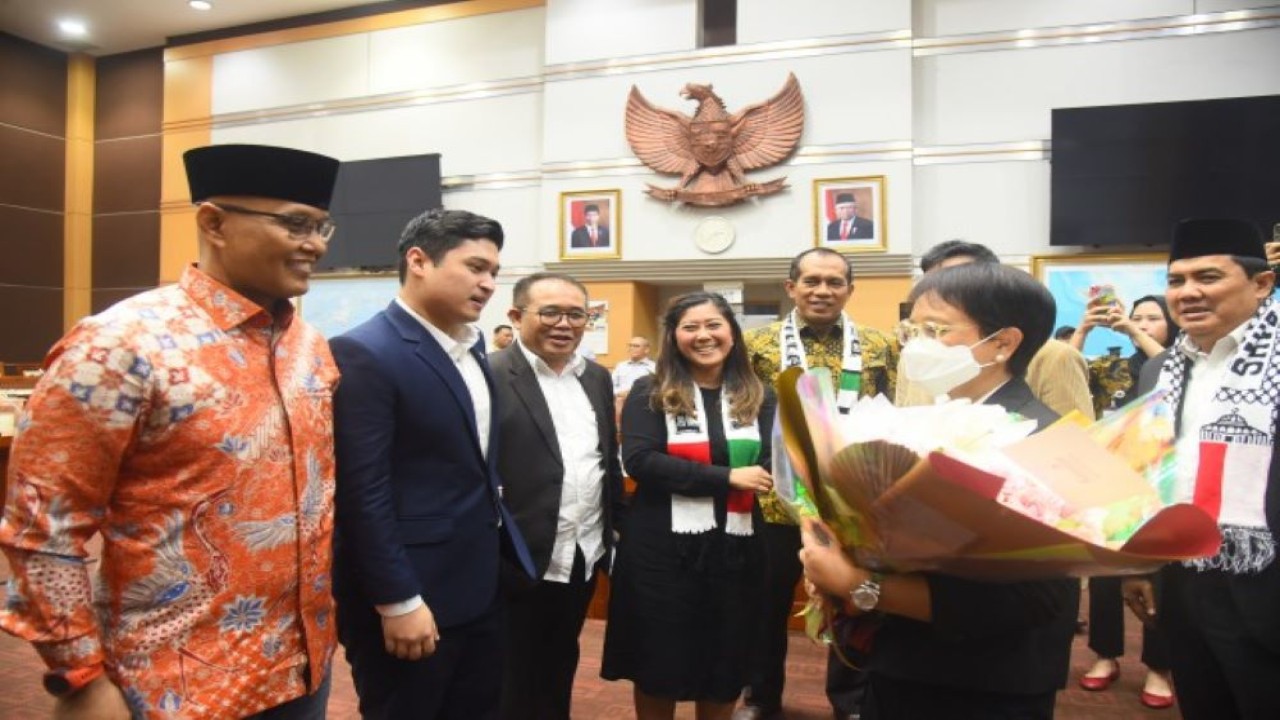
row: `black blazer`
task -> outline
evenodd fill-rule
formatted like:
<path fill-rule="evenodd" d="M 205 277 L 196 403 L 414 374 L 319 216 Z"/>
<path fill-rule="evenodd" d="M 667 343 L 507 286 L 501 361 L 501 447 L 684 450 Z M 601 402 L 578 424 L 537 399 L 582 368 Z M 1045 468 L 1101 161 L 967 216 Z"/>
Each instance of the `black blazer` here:
<path fill-rule="evenodd" d="M 565 469 L 550 412 L 535 372 L 517 342 L 488 356 L 494 375 L 494 386 L 501 410 L 496 418 L 501 438 L 498 469 L 504 488 L 504 500 L 527 542 L 538 579 L 545 575 L 554 545 Z M 612 383 L 608 370 L 588 360 L 586 369 L 578 379 L 586 392 L 594 411 L 604 469 L 602 493 L 603 539 L 606 549 L 613 546 L 613 532 L 623 494 Z"/>
<path fill-rule="evenodd" d="M 1034 694 L 1054 691 L 1065 686 L 1079 602 L 1079 580 L 1067 579 L 1006 583 L 980 582 L 926 572 L 931 594 L 933 622 L 925 623 L 890 614 L 875 637 L 870 660 L 871 670 L 900 680 L 972 691 L 978 709 L 1000 707 L 1000 694 Z M 1034 420 L 1042 430 L 1059 417 L 1036 399 L 1024 380 L 1015 377 L 985 401 Z M 974 708 L 967 708 L 955 716 L 971 717 Z M 977 695 L 984 692 L 993 694 L 984 698 Z"/>
<path fill-rule="evenodd" d="M 394 302 L 373 318 L 331 341 L 331 348 L 342 375 L 335 397 L 336 505 L 334 588 L 340 623 L 346 613 L 373 612 L 372 605 L 400 602 L 421 594 L 442 629 L 470 622 L 493 607 L 497 597 L 500 554 L 533 573 L 524 542 L 501 502 L 497 467 L 497 423 L 492 423 L 487 460 L 479 444 L 473 404 L 460 371 L 425 327 Z M 470 349 L 490 384 L 494 413 L 500 410 L 481 341 Z"/>
<path fill-rule="evenodd" d="M 589 231 L 585 225 L 574 229 L 571 234 L 571 248 L 587 248 L 592 247 L 607 248 L 611 246 L 610 233 L 609 226 L 597 225 L 597 245 L 593 246 L 590 240 Z"/>
<path fill-rule="evenodd" d="M 873 237 L 875 232 L 874 227 L 874 222 L 860 217 L 855 216 L 852 220 L 852 223 L 848 239 L 864 239 Z M 827 240 L 839 240 L 841 220 L 836 220 L 829 223 L 827 227 Z"/>

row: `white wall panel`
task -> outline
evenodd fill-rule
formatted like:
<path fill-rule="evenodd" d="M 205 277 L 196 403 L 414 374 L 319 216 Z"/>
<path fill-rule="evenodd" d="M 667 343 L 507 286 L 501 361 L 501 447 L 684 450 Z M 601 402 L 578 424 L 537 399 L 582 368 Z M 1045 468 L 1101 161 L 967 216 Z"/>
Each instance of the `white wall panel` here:
<path fill-rule="evenodd" d="M 548 65 L 690 50 L 697 46 L 698 0 L 546 0 L 546 61 Z"/>
<path fill-rule="evenodd" d="M 935 145 L 1039 139 L 1051 137 L 1051 108 L 1176 101 L 1280 93 L 1280 28 L 1124 42 L 928 56 L 916 58 L 916 145 Z"/>
<path fill-rule="evenodd" d="M 928 37 L 1094 23 L 1100 23 L 1191 14 L 1197 12 L 1194 0 L 1033 0 L 916 0 L 916 35 Z"/>
<path fill-rule="evenodd" d="M 368 34 L 357 34 L 215 55 L 213 63 L 212 108 L 214 115 L 228 113 L 322 102 L 365 95 L 368 89 Z"/>
<path fill-rule="evenodd" d="M 835 35 L 851 35 L 911 28 L 911 0 L 757 0 L 739 0 L 737 11 L 737 42 L 741 44 L 810 38 Z"/>
<path fill-rule="evenodd" d="M 957 238 L 984 244 L 1003 257 L 1021 263 L 1026 255 L 1044 252 L 1048 248 L 1050 167 L 1048 162 L 1010 162 L 1006 163 L 979 163 L 915 167 L 914 179 L 915 218 L 912 253 L 917 257 L 939 242 Z"/>
<path fill-rule="evenodd" d="M 913 56 L 909 48 L 812 56 L 574 76 L 555 71 L 543 85 L 505 95 L 429 101 L 409 107 L 314 115 L 240 126 L 214 126 L 213 141 L 270 143 L 318 151 L 350 160 L 439 152 L 446 177 L 536 171 L 548 164 L 631 158 L 624 136 L 625 101 L 633 83 L 655 104 L 691 114 L 696 106 L 677 95 L 686 82 L 711 82 L 732 112 L 770 97 L 794 70 L 805 92 L 807 120 L 802 146 L 832 146 L 909 141 L 920 147 L 1048 139 L 1051 108 L 1280 94 L 1280 28 L 1038 48 Z M 643 195 L 646 182 L 669 187 L 676 179 L 643 171 L 577 178 L 550 171 L 538 187 L 448 190 L 445 204 L 496 217 L 509 232 L 502 263 L 510 270 L 479 323 L 486 332 L 503 321 L 514 279 L 559 258 L 557 227 L 559 192 L 597 188 L 621 189 L 623 260 L 786 257 L 814 245 L 812 179 L 885 174 L 889 253 L 919 253 L 954 236 L 982 242 L 1016 263 L 1048 249 L 1050 167 L 1047 161 L 919 165 L 902 161 L 802 164 L 751 172 L 757 182 L 786 174 L 792 187 L 781 194 L 721 210 L 671 206 Z M 698 0 L 550 0 L 540 8 L 224 54 L 214 58 L 213 112 L 218 115 L 540 75 L 550 65 L 688 51 L 695 48 Z M 1265 6 L 1240 0 L 739 0 L 740 44 L 905 29 L 925 37 L 1108 22 Z M 738 240 L 725 254 L 710 257 L 695 249 L 691 236 L 700 219 L 716 213 L 731 220 Z"/>
<path fill-rule="evenodd" d="M 1243 9 L 1250 9 L 1276 6 L 1276 0 L 1195 0 L 1196 13 L 1207 13 Z"/>
<path fill-rule="evenodd" d="M 370 94 L 380 94 L 509 78 L 534 77 L 541 74 L 543 60 L 544 12 L 541 7 L 525 10 L 500 13 L 374 32 L 370 36 Z"/>
<path fill-rule="evenodd" d="M 214 142 L 255 142 L 300 147 L 332 155 L 345 161 L 428 153 L 441 153 L 443 175 L 465 175 L 536 169 L 541 162 L 538 155 L 540 130 L 537 120 L 541 113 L 540 95 L 521 94 L 471 101 L 461 101 L 370 112 L 338 114 L 320 117 L 215 129 Z"/>
<path fill-rule="evenodd" d="M 631 75 L 612 75 L 546 83 L 545 158 L 549 162 L 632 157 L 625 140 L 625 101 L 633 83 L 655 105 L 692 115 L 698 105 L 680 98 L 679 91 L 688 82 L 711 83 L 732 114 L 751 104 L 768 99 L 782 87 L 789 72 L 795 72 L 806 99 L 806 126 L 801 145 L 832 144 L 908 139 L 911 132 L 911 51 L 903 49 L 690 68 Z"/>
<path fill-rule="evenodd" d="M 491 338 L 492 330 L 498 324 L 510 324 L 505 314 L 512 304 L 512 291 L 514 284 L 520 277 L 541 269 L 542 258 L 538 253 L 538 234 L 540 207 L 540 190 L 535 187 L 505 189 L 445 191 L 443 199 L 446 208 L 466 210 L 493 218 L 502 224 L 505 237 L 500 259 L 502 267 L 495 292 L 486 306 L 476 324 L 485 334 L 487 343 Z"/>
<path fill-rule="evenodd" d="M 505 236 L 501 261 L 503 268 L 517 272 L 539 266 L 546 258 L 538 252 L 538 246 L 542 221 L 545 213 L 540 204 L 541 193 L 537 186 L 515 188 L 446 190 L 442 198 L 446 208 L 466 210 L 493 218 L 502 224 Z M 554 204 L 546 212 L 554 210 Z"/>

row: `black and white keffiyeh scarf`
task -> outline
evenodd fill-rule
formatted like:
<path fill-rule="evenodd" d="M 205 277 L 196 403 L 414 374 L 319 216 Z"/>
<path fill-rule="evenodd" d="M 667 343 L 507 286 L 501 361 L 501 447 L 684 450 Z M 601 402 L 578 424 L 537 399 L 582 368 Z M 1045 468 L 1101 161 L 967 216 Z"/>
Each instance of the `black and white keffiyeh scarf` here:
<path fill-rule="evenodd" d="M 1194 503 L 1216 519 L 1224 538 L 1217 556 L 1183 563 L 1198 570 L 1216 569 L 1235 574 L 1257 573 L 1269 566 L 1276 557 L 1276 541 L 1269 530 L 1265 512 L 1265 499 L 1277 427 L 1277 406 L 1280 402 L 1280 309 L 1272 298 L 1264 301 L 1245 329 L 1242 342 L 1228 361 L 1224 379 L 1213 395 L 1206 416 L 1181 420 L 1185 432 L 1199 432 L 1199 459 L 1194 483 L 1179 482 L 1177 501 Z M 1160 371 L 1159 387 L 1168 388 L 1177 407 L 1181 407 L 1192 360 L 1187 351 L 1185 335 L 1166 359 Z"/>
<path fill-rule="evenodd" d="M 862 356 L 860 339 L 857 327 L 846 313 L 841 312 L 840 320 L 842 329 L 842 355 L 841 372 L 837 382 L 837 407 L 840 414 L 848 414 L 860 394 L 862 383 Z M 792 310 L 781 325 L 779 333 L 779 344 L 781 352 L 780 369 L 784 371 L 792 367 L 798 367 L 808 371 L 808 360 L 800 337 L 797 319 L 798 314 L 796 310 Z"/>

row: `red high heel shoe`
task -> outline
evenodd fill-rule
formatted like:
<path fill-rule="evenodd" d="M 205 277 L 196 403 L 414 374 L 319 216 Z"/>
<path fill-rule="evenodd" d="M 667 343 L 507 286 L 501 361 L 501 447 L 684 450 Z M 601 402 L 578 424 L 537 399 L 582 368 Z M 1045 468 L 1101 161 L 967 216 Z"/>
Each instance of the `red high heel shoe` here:
<path fill-rule="evenodd" d="M 1090 691 L 1105 691 L 1115 682 L 1119 675 L 1119 667 L 1117 662 L 1112 671 L 1108 675 L 1096 677 L 1082 676 L 1079 681 L 1079 685 L 1084 689 Z"/>
<path fill-rule="evenodd" d="M 1174 698 L 1171 694 L 1167 696 L 1154 694 L 1143 690 L 1140 695 L 1140 701 L 1142 705 L 1152 709 L 1166 709 L 1172 707 L 1174 703 Z"/>

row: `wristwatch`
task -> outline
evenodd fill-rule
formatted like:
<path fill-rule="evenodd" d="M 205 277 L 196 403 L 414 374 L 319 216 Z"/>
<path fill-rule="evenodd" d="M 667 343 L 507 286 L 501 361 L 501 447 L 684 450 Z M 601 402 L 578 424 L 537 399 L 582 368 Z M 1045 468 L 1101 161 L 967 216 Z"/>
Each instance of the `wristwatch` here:
<path fill-rule="evenodd" d="M 71 668 L 56 668 L 45 673 L 43 677 L 43 685 L 45 690 L 56 697 L 65 697 L 83 688 L 104 674 L 104 667 L 100 663 L 94 666 Z"/>
<path fill-rule="evenodd" d="M 853 604 L 857 609 L 864 613 L 874 611 L 879 603 L 881 592 L 881 583 L 884 577 L 881 573 L 873 571 L 869 577 L 850 592 L 850 597 Z"/>

